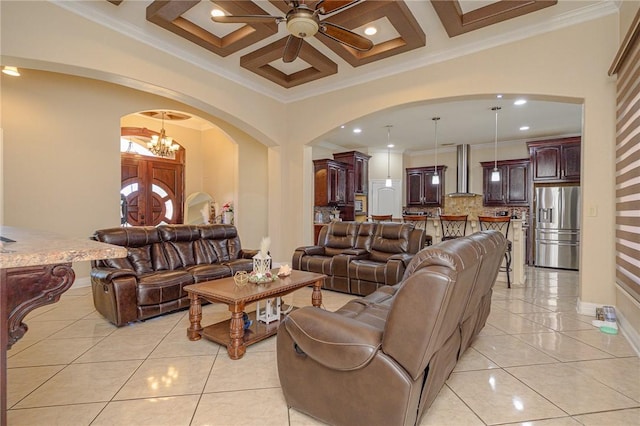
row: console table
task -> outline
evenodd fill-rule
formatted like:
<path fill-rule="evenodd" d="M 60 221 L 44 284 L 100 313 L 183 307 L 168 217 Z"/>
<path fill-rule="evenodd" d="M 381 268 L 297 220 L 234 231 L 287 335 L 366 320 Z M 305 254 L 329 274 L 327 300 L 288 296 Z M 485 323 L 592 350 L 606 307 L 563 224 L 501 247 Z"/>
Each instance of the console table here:
<path fill-rule="evenodd" d="M 7 350 L 24 335 L 28 328 L 22 321 L 29 312 L 38 307 L 57 302 L 62 294 L 70 288 L 75 278 L 71 262 L 88 261 L 98 259 L 124 257 L 128 254 L 125 248 L 97 242 L 88 239 L 73 239 L 44 231 L 38 231 L 2 226 L 0 232 L 0 425 L 6 425 L 7 397 Z"/>

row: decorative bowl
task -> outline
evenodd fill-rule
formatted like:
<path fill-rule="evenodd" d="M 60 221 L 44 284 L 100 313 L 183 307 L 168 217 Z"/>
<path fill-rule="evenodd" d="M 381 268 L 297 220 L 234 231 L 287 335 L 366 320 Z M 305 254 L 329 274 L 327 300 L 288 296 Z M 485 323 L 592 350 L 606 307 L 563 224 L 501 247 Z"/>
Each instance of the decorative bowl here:
<path fill-rule="evenodd" d="M 260 284 L 274 282 L 277 278 L 277 276 L 276 276 L 270 273 L 272 272 L 268 272 L 265 274 L 258 274 L 254 272 L 252 272 L 248 274 L 248 278 L 249 282 L 256 284 Z"/>

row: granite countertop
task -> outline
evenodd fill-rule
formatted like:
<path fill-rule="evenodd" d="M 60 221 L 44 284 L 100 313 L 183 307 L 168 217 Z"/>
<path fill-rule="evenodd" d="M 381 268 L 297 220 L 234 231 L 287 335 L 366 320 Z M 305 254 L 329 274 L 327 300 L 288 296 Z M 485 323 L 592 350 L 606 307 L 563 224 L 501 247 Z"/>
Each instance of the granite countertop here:
<path fill-rule="evenodd" d="M 34 230 L 12 227 L 0 226 L 0 237 L 13 240 L 16 242 L 0 242 L 0 268 L 10 268 L 84 261 L 100 259 L 125 257 L 128 251 L 123 247 L 102 243 L 88 239 L 72 238 L 46 231 Z"/>

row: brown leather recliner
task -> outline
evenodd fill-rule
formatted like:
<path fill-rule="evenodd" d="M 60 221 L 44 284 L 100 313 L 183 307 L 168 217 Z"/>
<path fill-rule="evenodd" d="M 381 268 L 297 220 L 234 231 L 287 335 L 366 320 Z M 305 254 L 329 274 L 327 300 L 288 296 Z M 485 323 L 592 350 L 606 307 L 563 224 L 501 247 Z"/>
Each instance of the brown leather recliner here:
<path fill-rule="evenodd" d="M 170 312 L 189 306 L 189 300 L 183 287 L 193 283 L 231 276 L 238 270 L 252 271 L 253 265 L 252 257 L 259 251 L 242 249 L 236 227 L 229 225 L 163 225 L 156 227 L 120 227 L 95 231 L 93 238 L 98 241 L 126 247 L 129 256 L 122 258 L 92 261 L 91 279 L 94 303 L 97 311 L 114 324 L 118 326 Z"/>
<path fill-rule="evenodd" d="M 450 241 L 424 249 L 414 256 L 399 285 L 383 287 L 364 298 L 351 301 L 334 313 L 313 307 L 304 307 L 289 314 L 280 325 L 277 338 L 277 353 L 278 371 L 283 392 L 289 406 L 332 425 L 416 425 L 433 401 L 454 367 L 466 344 L 480 331 L 488 314 L 488 306 L 484 304 L 489 296 L 507 243 L 499 232 L 487 231 Z"/>
<path fill-rule="evenodd" d="M 366 295 L 385 285 L 391 285 L 399 282 L 412 257 L 418 252 L 425 242 L 425 232 L 421 229 L 416 229 L 413 224 L 388 222 L 380 223 L 362 222 L 334 222 L 322 228 L 319 234 L 318 245 L 297 248 L 293 254 L 292 269 L 322 273 L 328 276 L 324 281 L 324 288 L 359 295 Z"/>
<path fill-rule="evenodd" d="M 392 223 L 388 222 L 378 224 L 372 237 L 366 254 L 350 259 L 347 269 L 348 273 L 350 290 L 351 294 L 368 295 L 384 285 L 393 285 L 398 283 L 402 278 L 406 268 L 415 254 L 424 246 L 425 239 L 423 230 L 414 229 L 414 224 L 404 223 Z"/>
<path fill-rule="evenodd" d="M 338 255 L 349 249 L 354 247 L 359 226 L 359 222 L 332 222 L 321 229 L 318 238 L 318 245 L 312 246 L 300 247 L 295 250 L 292 260 L 292 269 L 319 273 L 327 275 L 324 282 L 324 287 L 330 289 L 345 292 L 349 292 L 348 283 L 347 278 L 334 280 L 333 274 L 334 268 L 333 262 L 334 256 Z"/>

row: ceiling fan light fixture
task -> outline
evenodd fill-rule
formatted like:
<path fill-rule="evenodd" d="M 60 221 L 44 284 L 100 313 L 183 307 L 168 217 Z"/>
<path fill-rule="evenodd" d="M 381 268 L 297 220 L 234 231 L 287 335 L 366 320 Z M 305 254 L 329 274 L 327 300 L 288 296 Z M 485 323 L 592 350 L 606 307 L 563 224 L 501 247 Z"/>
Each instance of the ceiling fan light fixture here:
<path fill-rule="evenodd" d="M 293 35 L 300 38 L 312 37 L 318 32 L 319 28 L 318 22 L 316 20 L 306 16 L 302 16 L 300 17 L 296 17 L 290 18 L 287 22 L 287 30 Z"/>

